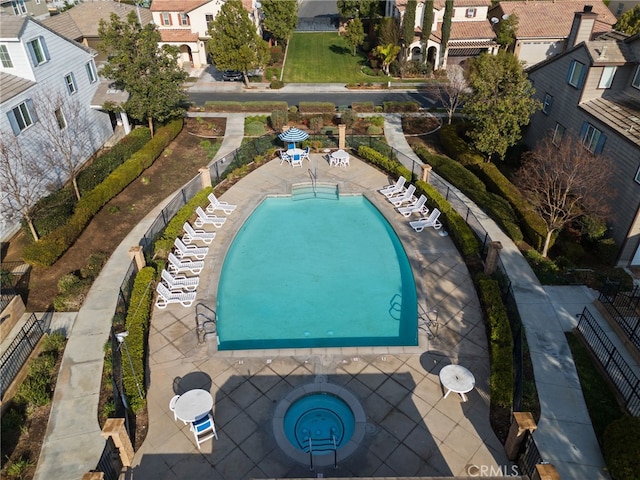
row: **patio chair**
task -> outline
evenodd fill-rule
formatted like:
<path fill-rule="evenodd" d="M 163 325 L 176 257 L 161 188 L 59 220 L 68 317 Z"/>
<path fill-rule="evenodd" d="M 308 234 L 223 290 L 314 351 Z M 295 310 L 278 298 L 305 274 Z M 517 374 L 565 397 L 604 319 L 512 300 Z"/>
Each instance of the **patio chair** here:
<path fill-rule="evenodd" d="M 218 437 L 213 417 L 210 412 L 207 415 L 191 423 L 190 430 L 193 432 L 198 449 L 200 449 L 200 445 L 206 441 L 214 438 L 218 441 Z"/>
<path fill-rule="evenodd" d="M 350 166 L 350 157 L 348 156 L 339 159 L 339 166 L 346 168 L 348 166 Z"/>
<path fill-rule="evenodd" d="M 422 232 L 424 228 L 431 227 L 437 230 L 441 228 L 443 224 L 439 221 L 439 217 L 441 213 L 436 207 L 427 218 L 423 218 L 419 220 L 410 222 L 410 226 L 417 232 Z"/>
<path fill-rule="evenodd" d="M 291 166 L 294 167 L 298 166 L 302 167 L 302 156 L 299 154 L 294 154 L 291 160 Z"/>
<path fill-rule="evenodd" d="M 169 304 L 178 303 L 185 307 L 190 307 L 196 299 L 196 292 L 171 291 L 162 283 L 158 283 L 156 290 L 158 294 L 156 301 L 156 306 L 161 309 L 166 308 Z"/>
<path fill-rule="evenodd" d="M 177 401 L 180 397 L 180 395 L 174 395 L 176 396 L 172 397 L 169 403 L 169 409 L 173 412 L 175 421 L 179 420 L 175 411 L 175 405 Z M 182 420 L 185 425 L 189 422 Z"/>
<path fill-rule="evenodd" d="M 287 147 L 287 150 L 291 150 L 295 149 L 295 143 L 289 143 Z"/>
<path fill-rule="evenodd" d="M 177 237 L 174 242 L 175 251 L 174 252 L 177 257 L 181 259 L 186 258 L 194 258 L 198 260 L 203 260 L 208 253 L 210 247 L 200 247 L 193 245 L 185 245 L 179 237 Z"/>
<path fill-rule="evenodd" d="M 164 282 L 168 289 L 172 291 L 195 291 L 199 283 L 199 277 L 196 276 L 192 277 L 187 277 L 183 275 L 178 275 L 174 276 L 167 270 L 163 269 L 161 274 L 161 278 Z"/>
<path fill-rule="evenodd" d="M 214 215 L 210 215 L 205 212 L 199 205 L 196 210 L 197 217 L 195 221 L 195 226 L 199 228 L 206 224 L 210 224 L 215 226 L 215 227 L 219 228 L 225 223 L 226 219 L 225 217 L 219 217 Z"/>
<path fill-rule="evenodd" d="M 395 184 L 388 185 L 379 190 L 380 193 L 389 198 L 395 195 L 400 194 L 404 191 L 405 187 L 404 186 L 406 182 L 406 178 L 401 175 Z"/>
<path fill-rule="evenodd" d="M 284 151 L 280 149 L 278 154 L 280 158 L 280 164 L 281 166 L 284 162 L 288 162 L 289 163 L 291 159 L 287 152 Z"/>
<path fill-rule="evenodd" d="M 328 156 L 329 162 L 329 166 L 339 166 L 340 162 L 340 160 L 336 157 L 331 154 L 329 155 Z"/>
<path fill-rule="evenodd" d="M 425 204 L 427 199 L 425 195 L 421 195 L 417 201 L 410 205 L 402 207 L 398 207 L 397 209 L 399 213 L 406 217 L 410 217 L 414 213 L 420 213 L 423 217 L 427 215 L 429 211 Z"/>
<path fill-rule="evenodd" d="M 403 205 L 409 203 L 417 201 L 414 195 L 415 190 L 415 186 L 409 184 L 409 187 L 405 190 L 403 194 L 392 197 L 387 199 L 396 207 L 399 207 Z"/>
<path fill-rule="evenodd" d="M 308 145 L 303 152 L 302 155 L 302 160 L 309 160 L 310 151 L 310 147 Z"/>
<path fill-rule="evenodd" d="M 206 207 L 206 213 L 213 213 L 217 210 L 221 210 L 228 215 L 232 213 L 236 208 L 238 206 L 222 201 L 218 200 L 212 191 L 207 197 L 210 202 L 209 206 Z"/>
<path fill-rule="evenodd" d="M 195 261 L 187 259 L 180 259 L 176 257 L 174 253 L 168 253 L 168 264 L 169 270 L 173 275 L 182 273 L 186 272 L 190 272 L 197 276 L 201 272 L 204 267 L 204 261 Z"/>
<path fill-rule="evenodd" d="M 205 244 L 211 244 L 217 234 L 214 232 L 207 232 L 201 229 L 195 229 L 191 226 L 189 222 L 185 222 L 183 226 L 184 234 L 182 240 L 186 245 L 190 245 L 193 242 L 197 240 L 201 241 Z"/>

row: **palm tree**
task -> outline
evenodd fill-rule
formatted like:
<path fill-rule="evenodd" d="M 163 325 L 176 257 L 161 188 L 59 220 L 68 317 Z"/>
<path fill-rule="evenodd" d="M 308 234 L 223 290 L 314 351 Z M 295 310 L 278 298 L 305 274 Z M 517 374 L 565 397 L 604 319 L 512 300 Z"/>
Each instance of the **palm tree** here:
<path fill-rule="evenodd" d="M 386 75 L 389 75 L 389 66 L 395 59 L 401 50 L 400 46 L 393 44 L 389 44 L 385 45 L 381 45 L 377 46 L 374 50 L 374 55 L 382 61 L 382 68 Z"/>

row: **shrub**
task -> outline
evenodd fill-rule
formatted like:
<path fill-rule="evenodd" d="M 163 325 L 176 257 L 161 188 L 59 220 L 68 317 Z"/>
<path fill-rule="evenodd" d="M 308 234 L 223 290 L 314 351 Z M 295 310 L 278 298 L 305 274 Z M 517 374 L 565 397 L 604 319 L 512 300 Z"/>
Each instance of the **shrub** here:
<path fill-rule="evenodd" d="M 60 334 L 53 334 L 43 337 L 43 348 L 40 354 L 34 359 L 30 363 L 27 376 L 18 389 L 16 395 L 16 399 L 20 402 L 26 402 L 32 407 L 43 406 L 50 403 L 55 383 L 55 367 L 57 359 L 64 347 L 65 341 L 64 337 Z"/>
<path fill-rule="evenodd" d="M 614 480 L 636 480 L 640 479 L 640 417 L 625 416 L 613 422 L 606 428 L 604 436 L 604 454 L 608 470 Z"/>
<path fill-rule="evenodd" d="M 372 125 L 374 125 L 382 128 L 384 125 L 384 117 L 382 116 L 372 116 L 367 118 L 367 121 Z"/>
<path fill-rule="evenodd" d="M 470 147 L 458 133 L 456 125 L 450 125 L 444 124 L 438 132 L 440 142 L 448 156 L 460 162 L 464 166 L 483 163 L 484 158 Z"/>
<path fill-rule="evenodd" d="M 69 273 L 61 276 L 57 283 L 59 293 L 66 293 L 72 291 L 77 287 L 80 282 L 80 278 L 76 275 L 72 273 Z"/>
<path fill-rule="evenodd" d="M 561 274 L 559 267 L 550 259 L 542 256 L 540 253 L 533 249 L 530 249 L 523 252 L 524 257 L 528 262 L 541 284 L 561 284 L 566 283 Z"/>
<path fill-rule="evenodd" d="M 355 124 L 358 118 L 356 113 L 352 110 L 346 109 L 348 110 L 343 111 L 341 116 L 341 120 L 344 125 L 345 125 L 347 129 L 351 129 Z"/>
<path fill-rule="evenodd" d="M 66 222 L 72 215 L 76 200 L 75 195 L 71 187 L 65 187 L 54 192 L 39 200 L 32 210 L 31 214 L 34 226 L 40 237 L 45 236 Z M 22 227 L 27 235 L 27 239 L 31 237 L 31 232 L 24 218 L 22 221 Z"/>
<path fill-rule="evenodd" d="M 383 111 L 387 113 L 411 112 L 415 112 L 419 111 L 420 105 L 418 102 L 412 101 L 407 101 L 403 102 L 397 101 L 390 101 L 388 102 L 383 102 Z"/>
<path fill-rule="evenodd" d="M 288 112 L 285 110 L 274 110 L 271 114 L 270 119 L 270 123 L 272 128 L 276 131 L 281 131 L 284 126 L 288 124 L 289 119 L 288 118 Z"/>
<path fill-rule="evenodd" d="M 313 116 L 309 121 L 309 127 L 311 131 L 316 132 L 320 131 L 323 125 L 323 118 L 320 116 Z"/>
<path fill-rule="evenodd" d="M 270 82 L 270 89 L 280 89 L 284 87 L 284 82 L 278 79 L 272 79 Z"/>
<path fill-rule="evenodd" d="M 367 129 L 367 134 L 370 135 L 380 135 L 383 133 L 383 129 L 380 127 L 376 125 L 370 125 Z"/>
<path fill-rule="evenodd" d="M 279 46 L 273 46 L 270 50 L 270 63 L 272 64 L 276 64 L 282 62 L 284 57 L 284 54 L 281 47 Z"/>
<path fill-rule="evenodd" d="M 97 252 L 90 255 L 86 265 L 80 268 L 80 273 L 82 278 L 87 279 L 93 281 L 97 277 L 108 258 L 108 254 L 101 252 Z"/>
<path fill-rule="evenodd" d="M 351 109 L 355 112 L 364 112 L 369 113 L 374 111 L 374 103 L 372 102 L 353 102 L 351 106 Z"/>
<path fill-rule="evenodd" d="M 328 102 L 299 102 L 299 113 L 333 113 L 336 111 L 336 107 L 334 103 Z"/>
<path fill-rule="evenodd" d="M 265 134 L 265 124 L 259 121 L 253 121 L 245 126 L 245 136 L 261 136 Z"/>

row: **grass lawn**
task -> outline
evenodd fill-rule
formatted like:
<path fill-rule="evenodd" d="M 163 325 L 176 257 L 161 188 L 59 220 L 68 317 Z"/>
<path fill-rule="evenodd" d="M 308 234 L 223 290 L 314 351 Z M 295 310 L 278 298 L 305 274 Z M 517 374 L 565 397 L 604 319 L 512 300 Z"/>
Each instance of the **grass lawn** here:
<path fill-rule="evenodd" d="M 381 76 L 366 76 L 361 71 L 361 67 L 366 64 L 366 59 L 360 52 L 353 56 L 352 51 L 344 39 L 336 33 L 328 32 L 316 33 L 303 33 L 297 32 L 292 34 L 288 49 L 283 79 L 286 83 L 348 83 L 371 82 L 386 82 L 388 78 Z"/>

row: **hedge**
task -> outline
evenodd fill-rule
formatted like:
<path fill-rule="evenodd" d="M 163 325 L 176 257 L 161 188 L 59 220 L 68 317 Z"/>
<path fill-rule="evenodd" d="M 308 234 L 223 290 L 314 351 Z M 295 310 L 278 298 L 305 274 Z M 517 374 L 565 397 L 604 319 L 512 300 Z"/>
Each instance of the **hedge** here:
<path fill-rule="evenodd" d="M 206 111 L 231 112 L 267 112 L 275 110 L 287 110 L 288 106 L 287 102 L 281 101 L 250 101 L 246 102 L 232 101 L 207 101 L 204 106 Z"/>
<path fill-rule="evenodd" d="M 50 266 L 72 245 L 92 218 L 106 203 L 123 190 L 157 159 L 169 143 L 175 138 L 182 128 L 183 120 L 178 119 L 159 129 L 152 140 L 128 160 L 117 168 L 98 186 L 83 196 L 77 204 L 73 215 L 66 224 L 58 228 L 38 241 L 26 247 L 23 251 L 23 260 L 31 265 Z"/>
<path fill-rule="evenodd" d="M 490 373 L 490 394 L 491 402 L 496 406 L 511 409 L 514 389 L 513 340 L 509 320 L 503 303 L 499 286 L 497 281 L 483 274 L 479 274 L 474 278 L 480 302 L 484 311 L 485 325 L 489 342 L 491 372 Z"/>
<path fill-rule="evenodd" d="M 361 112 L 370 113 L 374 112 L 374 103 L 372 102 L 353 102 L 351 105 L 352 110 L 355 112 Z"/>
<path fill-rule="evenodd" d="M 448 156 L 456 160 L 464 166 L 482 163 L 484 162 L 484 157 L 469 146 L 459 134 L 457 125 L 443 125 L 438 133 L 440 142 Z"/>
<path fill-rule="evenodd" d="M 640 417 L 625 416 L 613 422 L 606 428 L 604 436 L 604 456 L 606 460 L 606 464 L 613 480 L 636 480 L 640 479 Z"/>
<path fill-rule="evenodd" d="M 413 101 L 407 101 L 403 102 L 397 101 L 389 101 L 387 102 L 383 102 L 383 111 L 387 113 L 415 112 L 418 112 L 420 108 L 420 103 Z"/>
<path fill-rule="evenodd" d="M 123 362 L 122 371 L 123 386 L 130 408 L 135 414 L 139 413 L 145 404 L 146 391 L 145 386 L 145 355 L 147 340 L 147 335 L 151 313 L 151 308 L 154 292 L 154 282 L 157 273 L 153 267 L 144 267 L 136 276 L 133 287 L 126 319 L 125 326 L 128 335 L 126 339 L 129 358 L 132 363 Z M 142 394 L 140 399 L 139 388 Z"/>
<path fill-rule="evenodd" d="M 336 111 L 336 107 L 334 103 L 328 102 L 299 102 L 299 113 L 333 113 Z"/>

